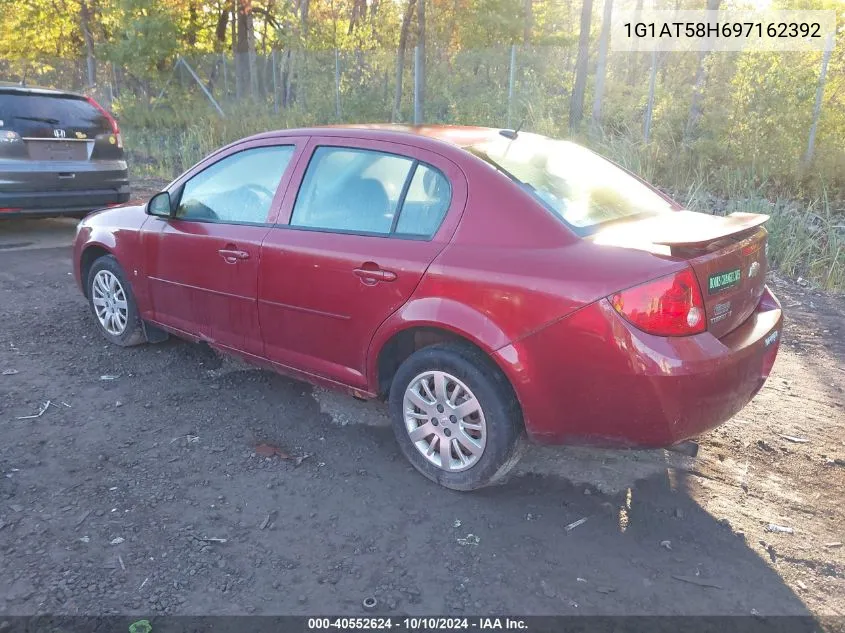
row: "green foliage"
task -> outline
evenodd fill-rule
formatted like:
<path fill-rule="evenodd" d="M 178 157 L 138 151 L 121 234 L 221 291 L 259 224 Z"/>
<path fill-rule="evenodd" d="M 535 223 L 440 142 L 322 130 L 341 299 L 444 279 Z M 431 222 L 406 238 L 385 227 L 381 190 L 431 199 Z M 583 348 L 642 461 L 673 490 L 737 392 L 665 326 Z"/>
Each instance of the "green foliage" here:
<path fill-rule="evenodd" d="M 133 169 L 173 176 L 219 146 L 252 133 L 273 128 L 343 122 L 389 121 L 393 113 L 400 28 L 409 0 L 131 0 L 0 0 L 0 78 L 93 92 L 119 115 Z M 784 270 L 843 289 L 842 217 L 845 205 L 845 4 L 841 0 L 774 0 L 777 7 L 837 10 L 841 39 L 830 59 L 812 163 L 804 163 L 820 72 L 821 53 L 715 53 L 703 57 L 704 80 L 699 99 L 701 114 L 692 130 L 689 124 L 699 60 L 697 52 L 658 55 L 651 143 L 642 142 L 652 56 L 647 53 L 609 53 L 600 125 L 586 122 L 572 135 L 671 191 L 693 207 L 722 213 L 729 204 L 770 210 L 775 263 Z M 554 0 L 426 0 L 425 121 L 496 126 L 509 125 L 555 136 L 566 136 L 579 32 L 580 3 Z M 398 119 L 407 122 L 413 119 L 413 48 L 418 44 L 417 15 L 413 10 L 407 34 Z M 251 24 L 251 55 L 235 56 L 233 6 L 239 6 Z M 97 61 L 97 87 L 87 87 L 82 1 L 89 9 L 89 26 Z M 603 5 L 595 2 L 585 110 L 593 100 L 595 62 Z M 178 56 L 185 58 L 227 114 L 222 119 L 185 68 L 173 68 Z M 704 0 L 659 0 L 658 5 L 701 9 Z M 512 97 L 509 101 L 511 44 L 517 45 Z"/>
<path fill-rule="evenodd" d="M 157 0 L 117 0 L 114 9 L 117 26 L 111 40 L 102 44 L 100 50 L 110 60 L 138 76 L 146 76 L 152 73 L 157 73 L 171 65 L 180 47 L 178 22 L 180 18 L 179 6 L 162 3 Z"/>

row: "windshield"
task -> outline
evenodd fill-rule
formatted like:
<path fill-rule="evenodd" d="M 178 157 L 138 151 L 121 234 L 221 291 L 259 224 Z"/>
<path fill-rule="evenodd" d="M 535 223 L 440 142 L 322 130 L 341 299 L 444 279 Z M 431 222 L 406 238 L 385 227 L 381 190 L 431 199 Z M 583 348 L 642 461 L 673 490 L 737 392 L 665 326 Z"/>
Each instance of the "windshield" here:
<path fill-rule="evenodd" d="M 519 133 L 515 140 L 500 136 L 466 148 L 471 152 L 504 172 L 527 189 L 555 214 L 574 227 L 587 228 L 606 222 L 636 215 L 662 213 L 672 211 L 672 204 L 637 179 L 598 155 L 572 142 L 552 139 L 535 134 Z"/>

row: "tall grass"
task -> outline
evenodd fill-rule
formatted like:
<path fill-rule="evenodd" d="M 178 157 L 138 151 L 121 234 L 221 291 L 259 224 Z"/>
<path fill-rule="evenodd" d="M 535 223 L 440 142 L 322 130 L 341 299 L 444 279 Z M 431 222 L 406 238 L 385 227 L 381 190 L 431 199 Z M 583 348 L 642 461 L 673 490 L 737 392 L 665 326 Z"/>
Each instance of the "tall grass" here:
<path fill-rule="evenodd" d="M 791 277 L 802 277 L 820 288 L 841 292 L 845 291 L 845 202 L 831 200 L 824 186 L 820 196 L 806 197 L 776 197 L 772 200 L 767 194 L 766 178 L 752 169 L 724 168 L 707 169 L 697 163 L 691 149 L 679 145 L 667 148 L 648 145 L 625 137 L 605 138 L 599 132 L 587 140 L 597 151 L 664 189 L 689 209 L 719 215 L 741 212 L 768 214 L 770 218 L 766 225 L 769 235 L 769 259 L 773 268 Z"/>
<path fill-rule="evenodd" d="M 690 209 L 722 215 L 738 211 L 769 214 L 770 219 L 766 226 L 770 234 L 770 261 L 774 268 L 790 276 L 800 276 L 824 289 L 845 291 L 845 207 L 845 203 L 832 201 L 823 187 L 821 197 L 777 196 L 772 201 L 766 175 L 749 168 L 740 168 L 708 164 L 692 147 L 670 141 L 643 143 L 637 129 L 611 135 L 594 129 L 578 140 L 671 194 Z M 148 111 L 141 109 L 125 111 L 122 122 L 133 172 L 167 178 L 173 178 L 218 148 L 243 137 L 266 130 L 310 126 L 327 122 L 323 117 L 303 108 L 291 108 L 276 114 L 258 114 L 248 106 L 232 110 L 224 120 L 209 108 L 195 105 L 177 110 Z M 529 128 L 535 131 L 560 136 L 560 122 L 545 116 L 539 116 Z"/>
<path fill-rule="evenodd" d="M 254 134 L 271 130 L 317 125 L 316 118 L 309 112 L 298 108 L 285 110 L 277 115 L 264 113 L 256 114 L 254 109 L 244 107 L 230 112 L 226 118 L 222 118 L 209 108 L 195 105 L 182 111 L 164 110 L 145 112 L 140 110 L 127 112 L 121 119 L 127 150 L 134 172 L 168 178 L 175 177 L 215 150 L 237 140 Z"/>

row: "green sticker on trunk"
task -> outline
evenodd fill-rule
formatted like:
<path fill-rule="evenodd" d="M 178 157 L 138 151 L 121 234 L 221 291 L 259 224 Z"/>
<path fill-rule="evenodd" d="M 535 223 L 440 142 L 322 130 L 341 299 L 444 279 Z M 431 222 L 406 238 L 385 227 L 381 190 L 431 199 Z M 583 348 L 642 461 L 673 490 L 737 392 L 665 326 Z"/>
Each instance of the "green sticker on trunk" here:
<path fill-rule="evenodd" d="M 739 285 L 741 278 L 741 269 L 738 268 L 727 272 L 717 273 L 709 276 L 708 290 L 709 294 L 714 294 L 727 289 Z"/>

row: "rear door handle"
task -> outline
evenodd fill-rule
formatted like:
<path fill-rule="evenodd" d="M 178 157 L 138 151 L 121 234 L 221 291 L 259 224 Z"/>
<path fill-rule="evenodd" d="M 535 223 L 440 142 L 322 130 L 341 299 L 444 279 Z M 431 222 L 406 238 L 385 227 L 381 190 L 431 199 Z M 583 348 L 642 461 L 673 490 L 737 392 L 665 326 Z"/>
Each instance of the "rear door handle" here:
<path fill-rule="evenodd" d="M 356 268 L 352 271 L 366 283 L 374 283 L 380 281 L 390 282 L 396 280 L 397 276 L 395 272 L 378 268 L 373 269 L 369 268 Z"/>
<path fill-rule="evenodd" d="M 240 260 L 245 260 L 249 258 L 249 253 L 245 251 L 237 249 L 234 245 L 227 245 L 227 247 L 217 251 L 227 263 L 235 263 Z"/>

